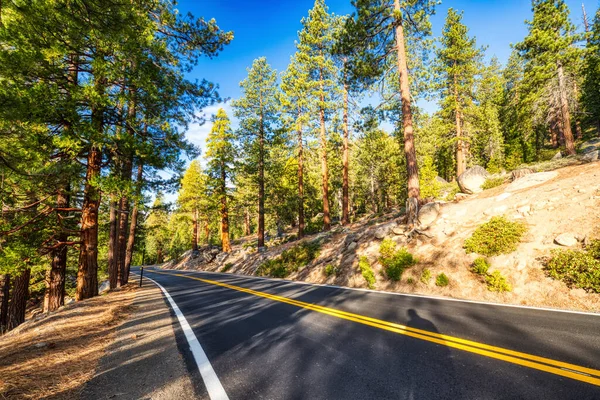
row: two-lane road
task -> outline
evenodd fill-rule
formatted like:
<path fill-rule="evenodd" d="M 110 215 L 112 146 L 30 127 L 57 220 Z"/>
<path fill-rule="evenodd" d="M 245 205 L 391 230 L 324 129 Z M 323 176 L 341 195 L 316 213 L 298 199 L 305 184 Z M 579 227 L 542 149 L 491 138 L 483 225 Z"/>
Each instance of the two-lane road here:
<path fill-rule="evenodd" d="M 225 274 L 145 269 L 143 274 L 159 283 L 169 295 L 191 327 L 229 399 L 581 399 L 600 399 L 600 315 L 564 312 L 339 288 Z"/>

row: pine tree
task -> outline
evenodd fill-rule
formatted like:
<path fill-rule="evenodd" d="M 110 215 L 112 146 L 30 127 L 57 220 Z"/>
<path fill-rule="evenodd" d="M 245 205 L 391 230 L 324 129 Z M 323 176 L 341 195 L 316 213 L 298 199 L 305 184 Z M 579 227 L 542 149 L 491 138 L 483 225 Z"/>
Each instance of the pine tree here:
<path fill-rule="evenodd" d="M 202 172 L 200 164 L 198 160 L 192 160 L 181 181 L 181 187 L 177 201 L 181 209 L 191 215 L 192 225 L 192 251 L 198 252 L 198 230 L 199 218 L 201 213 L 206 213 L 207 209 L 207 200 L 206 196 L 207 186 L 206 177 Z"/>
<path fill-rule="evenodd" d="M 567 154 L 571 155 L 575 154 L 574 140 L 571 125 L 571 112 L 568 98 L 570 66 L 578 56 L 578 50 L 574 45 L 579 39 L 574 27 L 569 18 L 569 9 L 563 0 L 533 0 L 533 19 L 527 22 L 529 33 L 522 43 L 515 45 L 526 61 L 525 70 L 525 81 L 527 85 L 528 96 L 539 96 L 540 90 L 550 88 L 557 103 L 556 113 L 563 134 Z"/>
<path fill-rule="evenodd" d="M 598 91 L 600 87 L 600 9 L 596 12 L 586 46 L 584 71 L 585 77 L 583 88 L 583 98 L 584 108 L 590 122 L 595 125 L 599 136 L 600 134 L 600 96 L 598 96 Z"/>
<path fill-rule="evenodd" d="M 464 136 L 465 120 L 472 111 L 472 100 L 474 94 L 476 74 L 478 73 L 481 54 L 481 50 L 476 47 L 475 38 L 468 37 L 468 29 L 462 22 L 462 15 L 450 7 L 440 41 L 442 46 L 437 50 L 438 64 L 438 70 L 442 78 L 441 99 L 440 104 L 443 115 L 454 120 L 456 140 L 456 176 L 460 176 L 465 171 L 467 164 L 467 155 L 469 152 L 468 139 Z"/>
<path fill-rule="evenodd" d="M 305 220 L 304 201 L 304 142 L 303 129 L 307 124 L 309 116 L 309 102 L 308 98 L 309 84 L 309 75 L 305 64 L 299 62 L 297 53 L 290 58 L 290 63 L 281 78 L 281 86 L 282 94 L 281 99 L 282 109 L 288 116 L 295 126 L 296 130 L 298 197 L 298 238 L 304 237 Z"/>
<path fill-rule="evenodd" d="M 246 169 L 256 177 L 256 183 L 258 187 L 258 247 L 263 249 L 265 242 L 265 177 L 266 157 L 275 137 L 279 114 L 277 75 L 276 71 L 272 69 L 265 58 L 261 57 L 255 60 L 248 70 L 248 76 L 240 84 L 242 91 L 242 97 L 232 103 L 234 114 L 240 121 L 240 127 L 236 133 L 237 139 L 242 143 L 244 151 L 244 162 Z"/>
<path fill-rule="evenodd" d="M 337 71 L 331 54 L 331 50 L 334 44 L 334 36 L 335 20 L 328 10 L 324 0 L 315 0 L 314 6 L 309 12 L 308 17 L 302 19 L 303 28 L 299 33 L 299 40 L 297 44 L 297 59 L 306 71 L 308 76 L 308 93 L 311 109 L 318 113 L 321 160 L 323 216 L 323 230 L 329 230 L 331 226 L 330 204 L 329 197 L 329 171 L 327 159 L 327 141 L 326 116 L 333 107 L 332 101 L 336 96 L 336 79 Z"/>
<path fill-rule="evenodd" d="M 418 169 L 414 139 L 414 128 L 408 65 L 406 38 L 423 36 L 430 33 L 429 15 L 433 14 L 437 0 L 413 0 L 401 3 L 400 0 L 356 0 L 352 2 L 356 10 L 356 16 L 347 20 L 344 37 L 345 48 L 353 48 L 357 55 L 349 67 L 351 74 L 350 80 L 372 84 L 385 74 L 388 64 L 388 55 L 394 55 L 398 73 L 402 103 L 402 119 L 404 150 L 408 176 L 408 195 L 411 205 L 407 210 L 410 225 L 415 223 L 420 195 Z"/>
<path fill-rule="evenodd" d="M 227 181 L 232 179 L 233 165 L 235 159 L 234 136 L 230 126 L 230 121 L 224 109 L 220 108 L 217 113 L 213 121 L 213 126 L 207 138 L 207 144 L 206 157 L 208 161 L 207 174 L 210 178 L 210 184 L 213 195 L 217 197 L 220 204 L 221 230 L 221 237 L 222 249 L 225 253 L 231 251 L 231 247 L 229 233 L 229 221 L 227 200 L 228 196 Z"/>

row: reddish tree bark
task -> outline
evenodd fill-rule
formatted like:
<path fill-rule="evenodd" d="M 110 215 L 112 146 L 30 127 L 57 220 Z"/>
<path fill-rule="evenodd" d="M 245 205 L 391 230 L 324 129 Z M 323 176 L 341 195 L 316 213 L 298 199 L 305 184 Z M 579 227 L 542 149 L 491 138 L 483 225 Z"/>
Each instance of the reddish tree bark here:
<path fill-rule="evenodd" d="M 8 312 L 9 299 L 10 279 L 10 274 L 4 274 L 0 276 L 0 334 L 7 330 Z"/>
<path fill-rule="evenodd" d="M 21 272 L 14 280 L 8 311 L 8 320 L 7 325 L 9 331 L 13 329 L 25 321 L 26 304 L 29 292 L 30 269 L 28 268 Z"/>
<path fill-rule="evenodd" d="M 231 252 L 231 247 L 229 233 L 229 227 L 228 208 L 227 204 L 226 181 L 226 175 L 225 166 L 221 164 L 221 226 L 221 230 L 222 252 Z"/>
<path fill-rule="evenodd" d="M 304 207 L 304 191 L 303 168 L 303 140 L 302 125 L 300 121 L 301 114 L 299 110 L 298 115 L 297 140 L 298 142 L 298 194 L 299 198 L 298 207 L 298 238 L 302 238 L 304 235 L 305 222 Z"/>
<path fill-rule="evenodd" d="M 194 252 L 198 251 L 198 210 L 195 208 L 192 213 L 192 249 Z"/>
<path fill-rule="evenodd" d="M 559 60 L 557 63 L 557 68 L 559 84 L 559 90 L 562 122 L 566 151 L 568 155 L 575 155 L 576 153 L 574 145 L 574 141 L 571 126 L 570 112 L 569 109 L 566 91 L 566 85 L 564 76 L 563 65 Z"/>
<path fill-rule="evenodd" d="M 86 180 L 82 209 L 81 224 L 81 242 L 77 280 L 76 300 L 78 301 L 96 296 L 98 292 L 97 272 L 98 268 L 97 260 L 98 250 L 98 212 L 100 200 L 100 192 L 95 186 L 94 182 L 100 174 L 102 160 L 102 156 L 98 147 L 92 146 L 88 152 Z"/>
<path fill-rule="evenodd" d="M 320 78 L 321 90 L 320 99 L 322 103 L 319 110 L 320 128 L 321 156 L 322 182 L 323 219 L 323 230 L 328 231 L 331 227 L 330 212 L 328 192 L 328 174 L 327 151 L 327 140 L 325 122 L 324 97 L 323 80 L 322 71 L 320 71 Z"/>
<path fill-rule="evenodd" d="M 342 189 L 342 225 L 347 225 L 349 222 L 349 137 L 348 114 L 348 86 L 346 82 L 345 73 L 344 74 L 344 91 L 343 95 L 344 99 L 343 122 L 343 155 L 342 160 L 343 166 Z"/>
<path fill-rule="evenodd" d="M 408 197 L 420 200 L 420 192 L 418 168 L 414 139 L 413 119 L 411 105 L 411 99 L 408 75 L 408 70 L 404 34 L 403 27 L 400 22 L 396 27 L 397 62 L 400 81 L 400 87 L 402 103 L 402 116 L 404 136 L 404 149 L 407 166 L 408 188 Z M 395 11 L 399 13 L 401 12 L 400 4 L 399 0 L 394 1 Z M 409 222 L 414 217 L 409 215 Z"/>
<path fill-rule="evenodd" d="M 51 267 L 46 274 L 46 288 L 44 300 L 44 312 L 48 312 L 55 311 L 64 304 L 64 300 L 67 258 L 68 248 L 65 244 L 51 251 Z M 68 208 L 70 203 L 69 194 L 70 188 L 68 185 L 63 190 L 59 191 L 56 202 L 57 208 Z M 68 241 L 68 234 L 63 230 L 56 236 L 59 242 L 64 242 Z"/>
<path fill-rule="evenodd" d="M 143 181 L 143 165 L 140 160 L 138 167 L 136 181 L 136 191 L 137 197 L 134 203 L 133 208 L 131 214 L 129 232 L 127 243 L 125 258 L 125 272 L 128 277 L 130 269 L 135 241 L 135 237 L 137 226 L 137 222 L 139 203 L 139 197 L 141 194 L 141 189 Z"/>

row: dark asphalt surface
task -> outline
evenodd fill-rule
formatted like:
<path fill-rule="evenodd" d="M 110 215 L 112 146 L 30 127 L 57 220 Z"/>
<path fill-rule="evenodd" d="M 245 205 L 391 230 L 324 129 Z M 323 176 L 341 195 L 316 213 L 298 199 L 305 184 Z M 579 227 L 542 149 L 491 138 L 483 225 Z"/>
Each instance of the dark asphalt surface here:
<path fill-rule="evenodd" d="M 568 378 L 368 326 L 268 299 L 186 278 L 153 273 L 151 269 L 145 269 L 144 274 L 161 284 L 170 294 L 184 314 L 205 351 L 230 399 L 579 399 L 600 399 L 600 387 Z M 600 370 L 600 316 L 490 305 L 308 285 L 278 280 L 267 280 L 228 274 L 161 270 L 213 280 L 414 327 Z M 177 339 L 186 357 L 186 346 Z"/>

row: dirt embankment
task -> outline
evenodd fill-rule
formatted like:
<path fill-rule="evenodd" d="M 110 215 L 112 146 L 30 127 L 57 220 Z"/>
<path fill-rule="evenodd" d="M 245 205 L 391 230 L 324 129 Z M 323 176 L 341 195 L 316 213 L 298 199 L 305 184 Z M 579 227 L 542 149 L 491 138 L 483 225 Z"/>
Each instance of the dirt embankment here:
<path fill-rule="evenodd" d="M 600 162 L 565 167 L 549 173 L 542 179 L 526 185 L 520 180 L 488 190 L 459 202 L 441 203 L 439 216 L 426 232 L 430 237 L 420 235 L 408 242 L 397 214 L 364 218 L 346 227 L 336 227 L 332 231 L 311 236 L 303 240 L 322 242 L 320 256 L 287 278 L 291 279 L 356 287 L 367 287 L 358 267 L 358 257 L 366 255 L 376 273 L 375 289 L 380 290 L 445 296 L 459 298 L 516 304 L 584 310 L 600 312 L 600 295 L 586 292 L 581 289 L 570 289 L 563 283 L 547 277 L 543 267 L 544 257 L 549 256 L 551 250 L 559 247 L 553 240 L 562 233 L 571 233 L 580 240 L 599 237 L 600 217 Z M 477 255 L 467 254 L 463 248 L 464 242 L 477 227 L 496 215 L 503 215 L 510 219 L 524 222 L 528 228 L 526 236 L 515 252 L 490 258 L 491 270 L 498 270 L 507 277 L 513 288 L 512 292 L 498 293 L 488 291 L 481 277 L 471 273 L 470 268 Z M 193 259 L 188 252 L 179 263 L 167 263 L 163 268 L 220 271 L 252 275 L 265 260 L 277 256 L 283 251 L 298 244 L 298 241 L 270 246 L 263 254 L 247 247 L 250 237 L 235 245 L 232 252 L 227 254 L 212 251 L 212 255 Z M 390 237 L 400 246 L 404 246 L 420 260 L 416 265 L 405 271 L 400 282 L 391 282 L 386 278 L 378 261 L 380 244 L 383 237 Z M 450 277 L 450 285 L 438 288 L 433 282 L 440 272 Z M 419 279 L 424 269 L 429 269 L 433 278 L 427 285 Z M 327 265 L 333 265 L 338 273 L 327 276 L 325 270 Z"/>
<path fill-rule="evenodd" d="M 113 341 L 117 326 L 128 316 L 135 293 L 135 285 L 131 284 L 118 291 L 76 303 L 72 303 L 49 315 L 40 314 L 0 338 L 0 398 L 15 399 L 78 399 L 85 383 L 93 376 L 100 358 L 104 355 L 106 347 Z"/>

